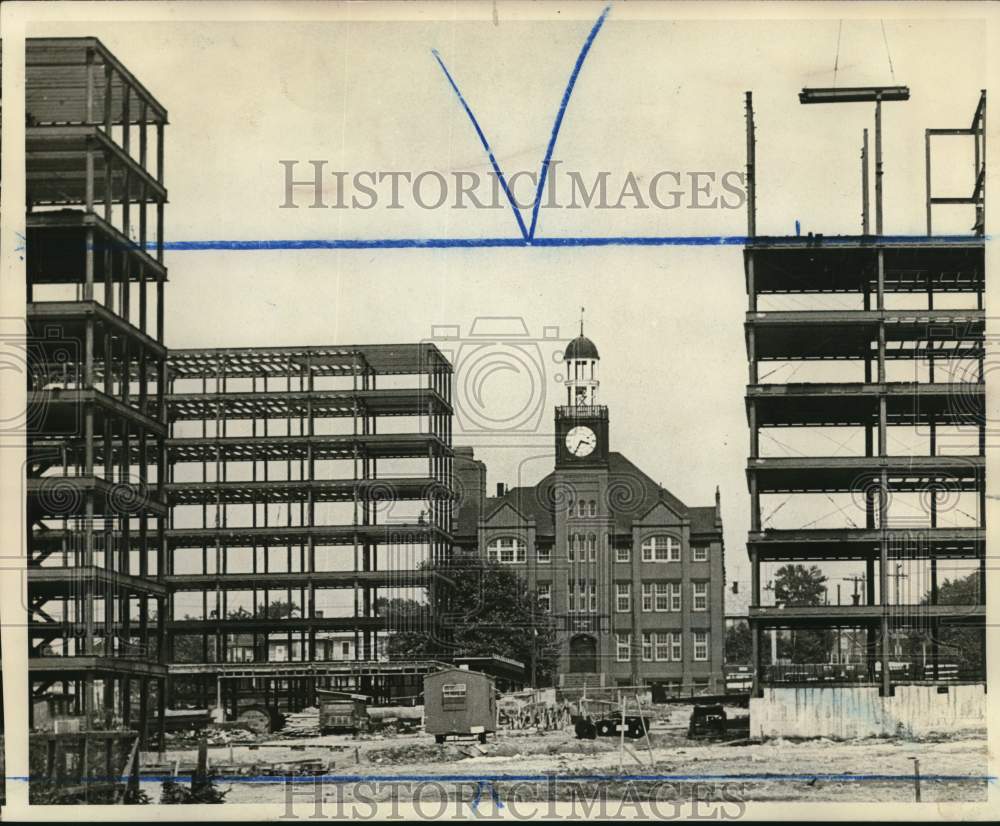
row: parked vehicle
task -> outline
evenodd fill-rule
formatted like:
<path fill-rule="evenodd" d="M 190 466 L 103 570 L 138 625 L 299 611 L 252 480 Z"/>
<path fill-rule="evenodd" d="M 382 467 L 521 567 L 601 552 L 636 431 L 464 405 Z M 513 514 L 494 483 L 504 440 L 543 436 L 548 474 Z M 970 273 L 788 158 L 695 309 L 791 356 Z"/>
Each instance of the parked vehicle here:
<path fill-rule="evenodd" d="M 727 728 L 727 716 L 722 704 L 712 704 L 708 705 L 695 705 L 689 723 L 688 734 L 689 738 L 709 736 L 724 736 Z"/>
<path fill-rule="evenodd" d="M 651 723 L 650 719 L 634 715 L 626 715 L 624 722 L 625 728 L 624 735 L 634 740 L 643 737 L 649 730 Z M 620 715 L 599 720 L 594 724 L 596 735 L 603 737 L 611 737 L 620 736 L 622 721 Z"/>
<path fill-rule="evenodd" d="M 369 722 L 367 710 L 367 697 L 363 695 L 329 690 L 318 690 L 319 708 L 319 726 L 321 733 L 348 732 L 355 734 L 367 730 Z"/>

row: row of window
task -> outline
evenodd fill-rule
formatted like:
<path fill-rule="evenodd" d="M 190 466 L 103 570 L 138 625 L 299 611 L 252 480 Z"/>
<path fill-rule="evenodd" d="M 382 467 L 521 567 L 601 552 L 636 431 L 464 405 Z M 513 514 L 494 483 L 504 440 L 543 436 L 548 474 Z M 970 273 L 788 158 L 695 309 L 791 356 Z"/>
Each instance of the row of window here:
<path fill-rule="evenodd" d="M 641 634 L 641 659 L 645 662 L 680 662 L 683 658 L 682 632 L 649 632 Z M 692 635 L 693 661 L 707 661 L 709 657 L 709 631 L 694 631 Z M 616 633 L 616 662 L 630 662 L 633 656 L 632 643 L 632 633 Z"/>
<path fill-rule="evenodd" d="M 579 580 L 575 582 L 570 579 L 568 587 L 567 613 L 597 613 L 597 602 L 596 583 L 591 580 Z"/>
<path fill-rule="evenodd" d="M 678 612 L 682 610 L 682 587 L 680 582 L 653 582 L 642 584 L 641 611 L 646 612 Z M 618 582 L 616 586 L 615 610 L 619 613 L 629 613 L 632 608 L 632 584 Z M 708 582 L 693 582 L 691 611 L 708 611 Z"/>
<path fill-rule="evenodd" d="M 664 535 L 656 535 L 645 540 L 641 547 L 641 561 L 646 562 L 661 563 L 681 561 L 681 544 L 676 538 Z M 527 558 L 526 543 L 517 537 L 502 537 L 490 541 L 487 546 L 487 560 L 506 564 L 525 563 Z M 567 557 L 569 562 L 595 562 L 597 558 L 597 535 L 575 533 L 570 535 L 567 544 Z M 694 563 L 708 561 L 708 546 L 691 546 L 691 559 Z M 626 546 L 615 548 L 615 563 L 631 563 L 631 548 Z M 539 547 L 536 554 L 537 560 L 541 565 L 551 563 L 551 547 Z"/>
<path fill-rule="evenodd" d="M 526 561 L 526 546 L 523 541 L 515 537 L 506 537 L 492 540 L 487 547 L 487 557 L 489 561 L 505 564 L 522 563 Z"/>
<path fill-rule="evenodd" d="M 598 515 L 597 504 L 596 500 L 579 500 L 575 507 L 571 502 L 568 509 L 568 515 L 570 516 L 587 517 L 585 516 L 595 517 Z"/>
<path fill-rule="evenodd" d="M 592 533 L 587 535 L 574 533 L 569 536 L 567 544 L 567 557 L 569 562 L 584 562 L 588 561 L 595 562 L 597 558 L 597 536 Z M 548 550 L 544 551 L 546 559 L 550 559 Z M 543 552 L 539 551 L 539 560 Z"/>
<path fill-rule="evenodd" d="M 641 611 L 646 612 L 682 612 L 682 588 L 679 582 L 642 583 Z M 592 580 L 577 580 L 569 579 L 567 589 L 567 613 L 597 611 L 596 583 Z M 632 583 L 616 583 L 615 612 L 628 613 L 632 608 Z M 708 610 L 708 582 L 693 582 L 692 587 L 692 611 L 703 612 Z M 541 611 L 552 612 L 552 592 L 550 583 L 542 583 L 537 586 L 538 603 Z"/>

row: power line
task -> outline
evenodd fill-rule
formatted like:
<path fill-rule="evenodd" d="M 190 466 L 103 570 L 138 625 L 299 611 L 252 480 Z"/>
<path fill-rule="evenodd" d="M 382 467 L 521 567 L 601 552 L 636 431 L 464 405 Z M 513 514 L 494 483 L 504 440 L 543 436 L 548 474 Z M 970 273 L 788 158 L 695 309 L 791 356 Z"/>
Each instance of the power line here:
<path fill-rule="evenodd" d="M 890 72 L 893 82 L 895 82 L 894 70 L 888 41 L 885 27 L 884 20 L 880 20 L 881 29 L 886 50 Z"/>
<path fill-rule="evenodd" d="M 840 49 L 843 20 L 842 19 L 838 21 L 838 29 L 836 51 L 833 78 L 833 86 L 836 87 L 837 81 L 837 75 L 839 67 L 839 53 Z"/>

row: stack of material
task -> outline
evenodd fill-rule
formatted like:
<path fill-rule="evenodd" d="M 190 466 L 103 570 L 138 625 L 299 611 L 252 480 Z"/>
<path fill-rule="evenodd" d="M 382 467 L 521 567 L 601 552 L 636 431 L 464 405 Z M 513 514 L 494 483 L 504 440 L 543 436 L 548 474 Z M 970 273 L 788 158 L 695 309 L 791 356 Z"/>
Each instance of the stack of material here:
<path fill-rule="evenodd" d="M 169 748 L 188 748 L 195 747 L 203 738 L 211 746 L 221 746 L 234 744 L 253 743 L 258 739 L 257 735 L 242 725 L 236 725 L 220 726 L 214 725 L 207 728 L 190 729 L 182 731 L 175 731 L 168 734 L 166 740 Z"/>
<path fill-rule="evenodd" d="M 192 730 L 207 726 L 211 721 L 210 712 L 206 709 L 165 709 L 164 727 L 167 732 Z"/>
<path fill-rule="evenodd" d="M 319 720 L 319 709 L 313 706 L 296 713 L 288 714 L 285 720 L 285 724 L 281 732 L 282 737 L 308 737 L 320 735 Z"/>
<path fill-rule="evenodd" d="M 207 736 L 208 742 L 215 745 L 224 745 L 255 742 L 259 738 L 257 734 L 247 728 L 235 726 L 223 728 L 213 728 Z"/>
<path fill-rule="evenodd" d="M 422 718 L 424 709 L 423 705 L 411 706 L 413 707 L 395 706 L 369 707 L 367 711 L 370 719 L 377 722 L 391 720 L 410 720 L 419 722 Z"/>

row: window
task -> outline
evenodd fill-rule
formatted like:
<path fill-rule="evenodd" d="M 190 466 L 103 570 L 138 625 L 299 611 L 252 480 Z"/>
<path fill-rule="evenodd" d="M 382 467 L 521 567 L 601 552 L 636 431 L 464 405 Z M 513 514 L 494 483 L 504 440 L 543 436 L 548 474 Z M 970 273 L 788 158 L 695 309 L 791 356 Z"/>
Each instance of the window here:
<path fill-rule="evenodd" d="M 693 659 L 696 661 L 708 661 L 708 632 L 696 632 L 693 632 Z"/>
<path fill-rule="evenodd" d="M 680 544 L 676 538 L 665 535 L 656 535 L 647 538 L 642 544 L 642 561 L 647 562 L 675 562 L 680 561 Z"/>
<path fill-rule="evenodd" d="M 628 613 L 631 609 L 631 583 L 617 583 L 616 588 L 616 611 L 622 613 Z"/>
<path fill-rule="evenodd" d="M 616 661 L 621 662 L 627 662 L 630 660 L 631 648 L 631 634 L 616 634 Z"/>
<path fill-rule="evenodd" d="M 597 544 L 597 539 L 595 534 L 589 534 L 587 538 L 587 548 L 589 559 L 592 562 L 596 561 L 597 556 L 596 552 Z"/>
<path fill-rule="evenodd" d="M 583 499 L 578 502 L 578 510 L 577 512 L 579 517 L 583 517 L 586 516 L 587 504 Z"/>
<path fill-rule="evenodd" d="M 489 561 L 505 564 L 522 563 L 526 562 L 526 546 L 523 540 L 515 537 L 503 537 L 492 540 L 487 547 L 487 557 Z"/>
<path fill-rule="evenodd" d="M 546 613 L 551 613 L 551 585 L 548 583 L 538 584 L 537 591 L 539 609 Z"/>
<path fill-rule="evenodd" d="M 536 549 L 536 556 L 538 564 L 549 564 L 551 561 L 551 548 L 547 547 Z"/>
<path fill-rule="evenodd" d="M 693 597 L 692 608 L 693 611 L 706 611 L 708 607 L 708 584 L 705 582 L 694 582 L 692 585 L 692 593 Z"/>
<path fill-rule="evenodd" d="M 579 561 L 585 561 L 585 557 L 583 551 L 583 537 L 579 534 L 571 534 L 568 539 L 568 544 L 567 557 L 570 562 Z"/>
<path fill-rule="evenodd" d="M 615 558 L 617 563 L 629 563 L 631 556 L 631 548 L 621 546 L 615 549 Z"/>
<path fill-rule="evenodd" d="M 681 583 L 675 582 L 670 584 L 671 592 L 671 611 L 678 612 L 682 611 L 682 592 Z"/>
<path fill-rule="evenodd" d="M 342 642 L 342 656 L 346 659 L 350 657 L 350 652 L 351 646 L 350 642 Z"/>
<path fill-rule="evenodd" d="M 642 651 L 641 656 L 643 661 L 648 662 L 653 660 L 653 649 L 652 634 L 647 632 L 642 634 Z"/>
<path fill-rule="evenodd" d="M 589 504 L 589 514 L 592 518 L 597 516 L 597 504 L 595 500 L 591 500 Z"/>
<path fill-rule="evenodd" d="M 668 583 L 655 583 L 655 600 L 654 611 L 661 612 L 669 611 L 668 590 Z"/>
<path fill-rule="evenodd" d="M 642 583 L 642 612 L 649 612 L 653 611 L 653 583 Z"/>
<path fill-rule="evenodd" d="M 669 642 L 670 634 L 663 632 L 658 632 L 654 634 L 655 640 L 655 661 L 669 661 Z"/>
<path fill-rule="evenodd" d="M 672 659 L 675 661 L 682 661 L 682 640 L 681 635 L 678 631 L 677 633 L 672 634 L 671 646 L 672 652 Z"/>
<path fill-rule="evenodd" d="M 596 582 L 583 579 L 576 581 L 570 579 L 568 583 L 568 612 L 596 612 L 597 608 Z"/>
<path fill-rule="evenodd" d="M 460 709 L 465 707 L 467 687 L 465 683 L 457 683 L 455 684 L 444 684 L 442 687 L 442 707 L 445 709 Z"/>
<path fill-rule="evenodd" d="M 692 546 L 692 561 L 697 562 L 701 562 L 708 561 L 708 546 Z"/>

